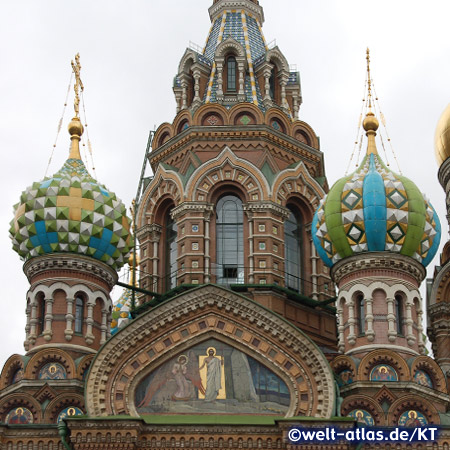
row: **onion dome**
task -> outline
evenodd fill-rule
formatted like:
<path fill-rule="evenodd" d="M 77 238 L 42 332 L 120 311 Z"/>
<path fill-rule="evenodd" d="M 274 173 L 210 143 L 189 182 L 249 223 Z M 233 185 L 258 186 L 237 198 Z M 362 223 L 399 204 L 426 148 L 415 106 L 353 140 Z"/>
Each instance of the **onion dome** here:
<path fill-rule="evenodd" d="M 393 172 L 383 163 L 376 149 L 375 139 L 378 121 L 372 112 L 368 112 L 363 124 L 368 140 L 368 146 L 366 155 L 359 167 L 354 173 L 339 180 L 333 185 L 328 194 L 321 202 L 315 214 L 312 225 L 313 240 L 319 255 L 329 267 L 344 258 L 365 252 L 392 252 L 411 257 L 427 266 L 436 254 L 440 242 L 441 228 L 438 216 L 428 200 L 414 183 L 407 178 Z"/>
<path fill-rule="evenodd" d="M 19 203 L 14 206 L 14 218 L 11 223 L 10 234 L 14 249 L 24 261 L 40 255 L 59 253 L 72 253 L 89 256 L 99 260 L 118 270 L 126 262 L 132 246 L 132 237 L 130 231 L 130 220 L 126 215 L 125 205 L 114 194 L 90 176 L 80 156 L 79 143 L 84 128 L 77 116 L 69 124 L 69 132 L 71 136 L 71 147 L 69 157 L 61 169 L 51 177 L 34 183 L 22 193 Z"/>
<path fill-rule="evenodd" d="M 132 319 L 131 308 L 132 310 L 132 290 L 129 288 L 125 288 L 118 300 L 114 303 L 112 313 L 112 320 L 110 326 L 111 335 L 115 334 L 122 328 L 128 324 Z M 135 272 L 133 269 L 134 265 L 138 266 L 140 261 L 138 256 L 135 257 L 133 251 L 128 258 L 128 263 L 130 267 L 129 275 L 131 279 L 131 284 L 137 287 Z"/>
<path fill-rule="evenodd" d="M 450 103 L 441 116 L 438 123 L 435 134 L 435 155 L 439 165 L 441 165 L 450 155 Z"/>

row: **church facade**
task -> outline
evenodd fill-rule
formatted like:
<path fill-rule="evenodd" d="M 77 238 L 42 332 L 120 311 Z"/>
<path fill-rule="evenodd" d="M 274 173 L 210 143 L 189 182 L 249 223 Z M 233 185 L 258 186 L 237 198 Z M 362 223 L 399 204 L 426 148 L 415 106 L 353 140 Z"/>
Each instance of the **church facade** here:
<path fill-rule="evenodd" d="M 298 449 L 403 448 L 450 448 L 450 334 L 448 244 L 444 248 L 426 303 L 419 291 L 427 266 L 438 251 L 442 229 L 432 205 L 412 181 L 389 170 L 377 152 L 378 121 L 371 109 L 370 70 L 365 121 L 366 155 L 355 172 L 337 181 L 330 190 L 324 169 L 324 156 L 313 128 L 298 117 L 302 99 L 299 73 L 292 71 L 280 48 L 267 45 L 262 30 L 265 15 L 258 0 L 214 0 L 209 10 L 212 25 L 204 49 L 185 49 L 173 85 L 177 113 L 172 123 L 164 123 L 155 131 L 148 160 L 154 176 L 145 179 L 132 224 L 120 199 L 90 176 L 80 157 L 79 142 L 84 130 L 79 118 L 79 60 L 72 64 L 76 80 L 75 116 L 69 124 L 71 148 L 68 160 L 54 176 L 33 184 L 22 193 L 10 229 L 14 250 L 22 257 L 30 286 L 26 299 L 25 355 L 11 355 L 0 375 L 0 444 L 8 450 L 38 449 L 225 448 L 292 448 L 287 435 L 291 427 L 338 427 L 348 431 L 363 427 L 411 427 L 439 425 L 440 437 L 434 444 L 414 442 L 402 447 L 344 441 L 295 444 Z M 440 165 L 439 180 L 449 194 L 450 113 L 447 109 L 438 125 L 436 148 Z M 128 263 L 133 267 L 130 285 L 115 305 L 109 296 L 120 268 Z M 426 355 L 425 332 L 432 343 L 434 358 Z"/>

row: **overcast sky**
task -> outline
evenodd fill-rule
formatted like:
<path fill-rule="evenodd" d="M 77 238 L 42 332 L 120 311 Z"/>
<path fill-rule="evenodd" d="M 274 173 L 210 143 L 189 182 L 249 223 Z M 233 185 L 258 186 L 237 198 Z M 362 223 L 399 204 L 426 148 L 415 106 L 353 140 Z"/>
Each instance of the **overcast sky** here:
<path fill-rule="evenodd" d="M 13 252 L 8 235 L 9 223 L 13 216 L 12 205 L 18 202 L 22 190 L 45 175 L 62 110 L 71 73 L 70 60 L 80 51 L 89 134 L 93 150 L 97 179 L 118 195 L 129 206 L 136 192 L 149 130 L 175 118 L 175 104 L 171 85 L 179 62 L 190 40 L 203 47 L 211 24 L 207 10 L 213 0 L 130 0 L 126 1 L 108 0 L 0 0 L 0 144 L 3 174 L 0 180 L 3 195 L 0 216 L 0 236 L 2 297 L 0 365 L 13 353 L 24 353 L 25 300 L 28 284 L 18 255 Z M 366 65 L 365 52 L 367 46 L 371 48 L 372 74 L 393 145 L 403 174 L 413 180 L 430 198 L 441 219 L 445 243 L 448 228 L 445 216 L 445 196 L 437 180 L 437 169 L 433 147 L 435 126 L 440 115 L 450 101 L 450 41 L 448 33 L 449 0 L 379 0 L 375 2 L 356 0 L 261 0 L 266 20 L 263 29 L 267 43 L 274 39 L 291 64 L 296 64 L 301 74 L 303 101 L 299 117 L 311 125 L 320 138 L 330 186 L 344 174 L 353 149 L 364 86 Z M 57 172 L 67 158 L 69 145 L 67 125 L 73 114 L 72 92 L 48 175 Z M 116 288 L 112 297 L 120 296 L 120 289 Z"/>

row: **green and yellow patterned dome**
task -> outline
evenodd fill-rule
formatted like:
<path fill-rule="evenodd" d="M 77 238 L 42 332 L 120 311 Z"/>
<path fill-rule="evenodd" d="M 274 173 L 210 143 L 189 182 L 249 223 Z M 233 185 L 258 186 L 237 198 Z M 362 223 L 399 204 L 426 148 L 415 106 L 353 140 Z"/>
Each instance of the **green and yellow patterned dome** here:
<path fill-rule="evenodd" d="M 69 157 L 61 169 L 51 177 L 34 183 L 23 192 L 18 204 L 14 206 L 14 218 L 11 223 L 10 234 L 13 244 L 13 248 L 23 260 L 51 253 L 73 253 L 89 256 L 101 261 L 117 270 L 121 268 L 127 260 L 132 246 L 132 238 L 130 230 L 130 220 L 126 214 L 126 207 L 115 195 L 91 177 L 80 157 L 79 142 L 84 127 L 76 116 L 68 125 L 72 143 Z"/>
<path fill-rule="evenodd" d="M 363 252 L 394 252 L 413 258 L 425 266 L 429 264 L 437 252 L 440 240 L 441 228 L 438 216 L 427 198 L 411 180 L 390 170 L 383 162 L 376 149 L 375 138 L 378 122 L 373 113 L 369 112 L 363 124 L 368 138 L 367 153 L 360 166 L 354 173 L 339 180 L 333 185 L 328 194 L 320 203 L 312 223 L 312 237 L 318 253 L 327 266 L 331 267 L 340 260 Z"/>

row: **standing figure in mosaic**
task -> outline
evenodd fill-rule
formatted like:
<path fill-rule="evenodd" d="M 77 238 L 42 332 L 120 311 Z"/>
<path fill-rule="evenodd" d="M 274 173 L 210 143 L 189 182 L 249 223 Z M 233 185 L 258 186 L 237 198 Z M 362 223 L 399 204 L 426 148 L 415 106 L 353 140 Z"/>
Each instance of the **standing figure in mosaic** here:
<path fill-rule="evenodd" d="M 214 401 L 217 397 L 221 388 L 221 367 L 225 363 L 220 359 L 215 356 L 216 352 L 215 348 L 211 347 L 207 351 L 208 357 L 204 361 L 202 365 L 199 369 L 201 371 L 206 364 L 207 370 L 207 377 L 205 397 L 205 401 L 210 402 Z"/>
<path fill-rule="evenodd" d="M 174 394 L 172 398 L 174 400 L 187 400 L 191 398 L 192 394 L 192 384 L 186 379 L 188 358 L 184 355 L 178 356 L 177 362 L 173 364 L 172 373 L 177 385 L 177 390 Z"/>

